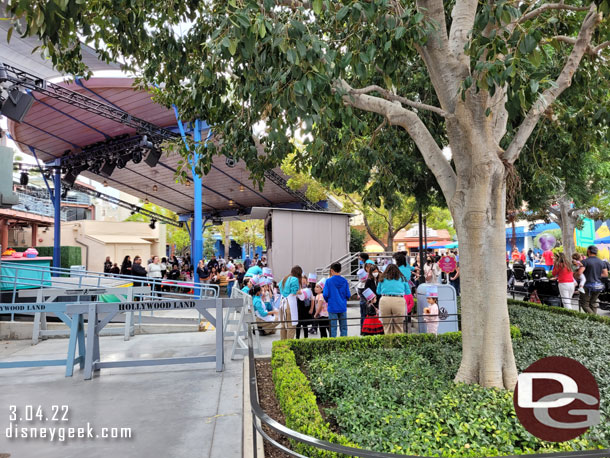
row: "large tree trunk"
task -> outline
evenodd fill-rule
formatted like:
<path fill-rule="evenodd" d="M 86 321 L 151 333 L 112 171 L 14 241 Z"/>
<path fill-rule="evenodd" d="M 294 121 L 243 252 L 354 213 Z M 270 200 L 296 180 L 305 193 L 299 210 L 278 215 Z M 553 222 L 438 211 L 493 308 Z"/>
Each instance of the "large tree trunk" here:
<path fill-rule="evenodd" d="M 456 196 L 449 204 L 458 236 L 460 251 L 461 304 L 462 342 L 463 352 L 461 365 L 455 379 L 457 382 L 476 383 L 488 387 L 499 387 L 513 390 L 517 380 L 517 374 L 512 345 L 506 293 L 505 256 L 506 187 L 505 168 L 496 151 L 497 146 L 484 128 L 478 130 L 472 125 L 463 124 L 457 128 L 448 128 L 453 135 L 452 150 L 457 158 L 463 157 L 459 150 L 468 151 L 473 160 L 456 164 L 458 178 Z"/>
<path fill-rule="evenodd" d="M 577 223 L 577 219 L 573 214 L 573 210 L 571 207 L 571 201 L 567 197 L 563 197 L 559 199 L 560 215 L 558 219 L 562 234 L 562 238 L 563 252 L 569 259 L 575 251 L 574 232 Z"/>

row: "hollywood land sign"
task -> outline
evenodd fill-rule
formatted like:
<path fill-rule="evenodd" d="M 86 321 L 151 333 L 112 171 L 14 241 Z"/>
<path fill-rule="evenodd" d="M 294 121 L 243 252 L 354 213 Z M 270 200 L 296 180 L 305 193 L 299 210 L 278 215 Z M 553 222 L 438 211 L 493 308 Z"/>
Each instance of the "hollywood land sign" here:
<path fill-rule="evenodd" d="M 117 303 L 119 312 L 128 311 L 126 312 L 135 311 L 148 311 L 157 310 L 180 309 L 191 309 L 195 308 L 197 303 L 194 301 L 151 301 L 147 302 L 133 302 Z"/>
<path fill-rule="evenodd" d="M 548 357 L 537 361 L 531 365 L 519 376 L 514 396 L 514 406 L 518 419 L 529 432 L 543 440 L 553 442 L 561 442 L 571 440 L 583 434 L 591 427 L 600 423 L 600 394 L 596 380 L 589 370 L 579 362 L 567 357 Z"/>
<path fill-rule="evenodd" d="M 9 305 L 0 305 L 0 312 L 8 313 L 19 312 L 43 312 L 47 310 L 47 304 L 13 304 Z"/>

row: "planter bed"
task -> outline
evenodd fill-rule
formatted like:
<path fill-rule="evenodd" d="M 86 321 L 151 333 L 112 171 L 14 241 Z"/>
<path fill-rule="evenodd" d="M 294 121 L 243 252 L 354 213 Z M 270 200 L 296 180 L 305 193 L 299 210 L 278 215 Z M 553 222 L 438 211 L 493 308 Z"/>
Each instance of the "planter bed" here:
<path fill-rule="evenodd" d="M 520 372 L 536 360 L 545 356 L 569 356 L 581 362 L 596 376 L 602 397 L 602 424 L 592 429 L 584 436 L 569 442 L 557 444 L 540 441 L 523 429 L 516 418 L 512 403 L 512 392 L 452 383 L 461 358 L 461 336 L 458 332 L 440 336 L 422 335 L 403 335 L 281 341 L 274 342 L 272 359 L 273 383 L 278 404 L 285 417 L 285 424 L 291 429 L 334 443 L 392 453 L 435 456 L 489 456 L 579 450 L 610 447 L 610 320 L 529 303 L 509 301 L 515 355 Z M 294 450 L 310 457 L 334 455 L 295 442 Z"/>

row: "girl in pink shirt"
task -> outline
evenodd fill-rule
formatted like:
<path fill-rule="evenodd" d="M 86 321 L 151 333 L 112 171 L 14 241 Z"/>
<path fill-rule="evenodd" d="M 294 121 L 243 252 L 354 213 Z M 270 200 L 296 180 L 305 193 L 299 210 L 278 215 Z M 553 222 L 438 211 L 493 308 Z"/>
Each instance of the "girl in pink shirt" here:
<path fill-rule="evenodd" d="M 314 289 L 315 297 L 315 307 L 314 318 L 318 321 L 318 325 L 320 332 L 320 337 L 325 338 L 330 336 L 330 323 L 328 311 L 327 309 L 328 305 L 324 298 L 323 293 L 323 288 L 320 284 L 316 284 Z"/>

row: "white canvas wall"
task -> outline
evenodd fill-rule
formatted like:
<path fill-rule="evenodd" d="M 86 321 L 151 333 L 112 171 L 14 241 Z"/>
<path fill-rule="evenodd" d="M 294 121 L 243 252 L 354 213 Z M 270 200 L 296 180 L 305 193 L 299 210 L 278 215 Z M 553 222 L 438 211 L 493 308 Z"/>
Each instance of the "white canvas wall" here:
<path fill-rule="evenodd" d="M 305 273 L 314 272 L 316 268 L 324 267 L 349 252 L 349 215 L 316 213 L 317 212 L 283 211 L 274 210 L 272 225 L 272 242 L 270 257 L 275 279 L 280 279 L 287 275 L 293 265 L 300 265 Z"/>

